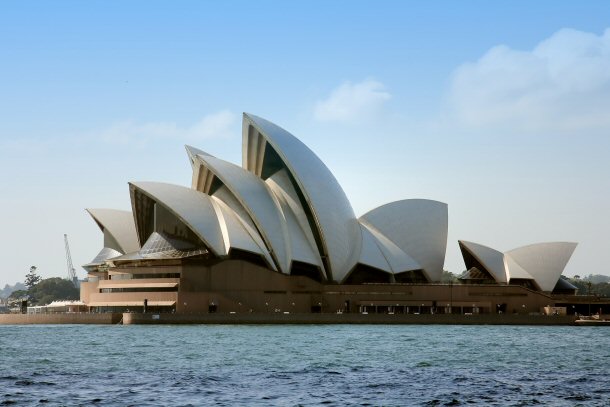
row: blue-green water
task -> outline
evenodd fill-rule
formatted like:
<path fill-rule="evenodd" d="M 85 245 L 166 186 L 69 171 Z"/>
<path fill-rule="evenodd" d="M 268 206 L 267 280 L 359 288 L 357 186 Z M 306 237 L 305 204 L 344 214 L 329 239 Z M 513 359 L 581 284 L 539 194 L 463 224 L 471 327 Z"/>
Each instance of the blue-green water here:
<path fill-rule="evenodd" d="M 311 326 L 65 326 L 0 326 L 0 405 L 96 405 L 100 406 L 257 405 L 429 405 L 585 405 L 610 406 L 610 329 L 578 327 L 452 326 L 361 326 L 345 325 Z"/>

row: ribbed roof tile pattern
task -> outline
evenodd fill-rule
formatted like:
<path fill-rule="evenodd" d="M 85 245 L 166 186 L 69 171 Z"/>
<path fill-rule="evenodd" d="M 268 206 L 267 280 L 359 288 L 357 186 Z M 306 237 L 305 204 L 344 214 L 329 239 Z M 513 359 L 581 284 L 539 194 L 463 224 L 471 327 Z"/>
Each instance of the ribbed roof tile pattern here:
<path fill-rule="evenodd" d="M 119 247 L 111 247 L 111 248 L 124 254 L 137 251 L 140 247 L 137 237 L 133 215 L 131 211 L 127 211 L 111 209 L 93 209 L 91 208 L 86 210 L 96 222 L 102 231 L 109 234 Z"/>
<path fill-rule="evenodd" d="M 423 200 L 410 200 L 394 202 L 372 210 L 359 219 L 355 215 L 349 200 L 331 172 L 307 146 L 287 131 L 264 119 L 251 115 L 243 114 L 243 168 L 210 155 L 195 147 L 185 146 L 193 172 L 191 188 L 155 182 L 130 182 L 133 215 L 130 222 L 134 225 L 131 235 L 135 245 L 123 253 L 134 252 L 154 234 L 182 239 L 193 239 L 194 247 L 207 249 L 212 257 L 230 257 L 233 249 L 257 255 L 274 271 L 290 274 L 295 263 L 308 264 L 319 270 L 322 278 L 328 281 L 343 282 L 361 265 L 392 274 L 421 270 L 430 281 L 439 281 L 442 274 L 447 238 L 447 205 L 439 202 Z M 94 215 L 99 224 L 108 224 L 107 228 L 115 230 L 119 227 L 109 219 L 102 222 Z M 144 255 L 135 253 L 131 257 L 126 255 L 121 259 L 140 259 Z M 115 236 L 119 242 L 124 238 Z"/>
<path fill-rule="evenodd" d="M 374 209 L 363 215 L 359 220 L 366 225 L 370 225 L 380 232 L 416 261 L 421 267 L 429 281 L 439 281 L 442 275 L 446 248 L 448 224 L 448 218 L 447 205 L 441 202 L 419 199 L 412 199 L 393 202 Z"/>
<path fill-rule="evenodd" d="M 244 120 L 250 123 L 260 134 L 267 143 L 250 143 L 249 132 L 244 133 L 245 155 L 244 167 L 259 176 L 263 176 L 264 164 L 259 170 L 249 157 L 260 157 L 262 153 L 255 150 L 261 146 L 272 147 L 292 176 L 308 210 L 313 218 L 312 222 L 318 230 L 322 252 L 321 255 L 327 257 L 330 274 L 335 281 L 342 281 L 356 264 L 360 256 L 362 241 L 359 224 L 345 193 L 326 165 L 303 143 L 284 129 L 266 120 L 253 115 L 244 114 Z"/>

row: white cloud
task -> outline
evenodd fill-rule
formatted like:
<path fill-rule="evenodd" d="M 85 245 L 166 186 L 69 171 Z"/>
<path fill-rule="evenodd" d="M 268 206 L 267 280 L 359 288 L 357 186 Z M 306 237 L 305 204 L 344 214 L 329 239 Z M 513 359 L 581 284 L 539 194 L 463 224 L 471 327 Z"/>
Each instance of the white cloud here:
<path fill-rule="evenodd" d="M 102 140 L 113 143 L 127 144 L 130 143 L 144 143 L 153 139 L 176 139 L 185 142 L 195 142 L 212 138 L 228 138 L 235 135 L 235 129 L 238 118 L 236 114 L 227 110 L 223 110 L 212 114 L 207 115 L 193 125 L 182 127 L 175 123 L 171 122 L 160 122 L 138 123 L 131 121 L 125 121 L 117 123 L 111 126 L 97 134 Z"/>
<path fill-rule="evenodd" d="M 571 29 L 562 29 L 540 43 L 532 51 L 518 51 L 502 45 L 494 47 L 474 63 L 464 64 L 455 71 L 449 96 L 450 116 L 464 126 L 486 128 L 503 124 L 513 129 L 570 133 L 575 131 L 606 132 L 610 131 L 610 28 L 600 36 Z"/>
<path fill-rule="evenodd" d="M 368 79 L 358 83 L 345 82 L 331 92 L 330 96 L 326 99 L 317 102 L 314 109 L 314 116 L 316 120 L 323 121 L 351 121 L 365 118 L 369 118 L 379 112 L 384 103 L 392 97 L 385 89 L 385 85 L 375 80 Z"/>

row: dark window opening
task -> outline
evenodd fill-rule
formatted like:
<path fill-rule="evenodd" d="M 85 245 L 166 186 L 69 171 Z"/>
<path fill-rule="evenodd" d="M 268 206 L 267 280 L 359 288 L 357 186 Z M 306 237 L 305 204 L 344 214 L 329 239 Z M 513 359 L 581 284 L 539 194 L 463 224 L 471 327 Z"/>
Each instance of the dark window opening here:
<path fill-rule="evenodd" d="M 552 291 L 553 294 L 562 294 L 575 295 L 577 291 L 578 288 L 562 277 L 560 277 L 556 285 Z"/>
<path fill-rule="evenodd" d="M 242 260 L 261 266 L 265 267 L 269 267 L 265 260 L 261 256 L 261 255 L 233 248 L 230 250 L 229 255 L 231 259 Z"/>
<path fill-rule="evenodd" d="M 218 177 L 214 176 L 208 192 L 207 195 L 213 195 L 218 189 L 224 185 L 220 179 Z"/>
<path fill-rule="evenodd" d="M 368 266 L 361 264 L 357 264 L 355 267 L 345 280 L 343 284 L 351 284 L 374 283 L 391 283 L 391 275 L 388 273 L 378 269 Z"/>
<path fill-rule="evenodd" d="M 143 306 L 106 306 L 104 307 L 93 307 L 94 312 L 101 313 L 141 313 L 145 310 Z M 148 305 L 147 303 L 147 309 L 148 313 L 175 313 L 175 306 L 162 306 Z"/>
<path fill-rule="evenodd" d="M 459 279 L 472 284 L 492 284 L 497 283 L 490 272 L 475 258 L 469 250 L 468 250 L 460 243 L 460 247 L 467 270 L 459 278 Z"/>
<path fill-rule="evenodd" d="M 133 274 L 133 279 L 145 279 L 164 278 L 180 278 L 180 273 L 159 273 L 157 274 Z"/>
<path fill-rule="evenodd" d="M 317 266 L 297 261 L 293 261 L 292 264 L 290 274 L 296 276 L 302 276 L 307 277 L 317 282 L 322 282 L 323 279 L 321 271 Z"/>
<path fill-rule="evenodd" d="M 510 279 L 509 285 L 514 285 L 521 286 L 531 290 L 538 291 L 538 287 L 535 284 L 533 280 L 525 279 Z"/>
<path fill-rule="evenodd" d="M 312 305 L 311 308 L 311 313 L 322 313 L 322 306 L 320 305 Z"/>
<path fill-rule="evenodd" d="M 266 142 L 262 168 L 261 175 L 261 179 L 265 180 L 284 168 L 284 164 L 282 160 L 277 153 L 273 147 Z"/>
<path fill-rule="evenodd" d="M 310 207 L 301 189 L 293 176 L 292 172 L 284 165 L 284 163 L 272 146 L 267 143 L 265 147 L 264 159 L 262 169 L 261 177 L 264 181 L 280 170 L 285 169 L 291 183 L 297 194 L 300 204 L 304 211 L 314 237 L 318 251 L 322 259 L 325 270 L 331 270 L 322 242 L 322 240 L 318 233 L 318 227 Z"/>
<path fill-rule="evenodd" d="M 132 205 L 134 208 L 134 214 L 138 215 L 135 220 L 136 228 L 140 245 L 143 245 L 154 230 L 154 222 L 155 202 L 144 194 L 139 191 L 135 186 L 131 185 L 130 188 Z"/>
<path fill-rule="evenodd" d="M 175 287 L 146 287 L 112 288 L 105 288 L 99 289 L 100 293 L 125 293 L 148 292 L 177 292 L 179 287 Z"/>
<path fill-rule="evenodd" d="M 180 278 L 180 273 L 153 273 L 139 274 L 136 273 L 132 274 L 116 274 L 109 276 L 109 279 L 118 280 L 146 279 L 153 279 L 176 278 Z"/>
<path fill-rule="evenodd" d="M 497 284 L 495 280 L 488 272 L 484 270 L 482 271 L 475 267 L 473 267 L 464 272 L 458 277 L 460 281 L 465 282 L 471 284 Z"/>
<path fill-rule="evenodd" d="M 422 270 L 411 270 L 413 271 L 408 271 L 400 273 L 394 274 L 395 282 L 398 283 L 426 283 L 427 280 Z"/>

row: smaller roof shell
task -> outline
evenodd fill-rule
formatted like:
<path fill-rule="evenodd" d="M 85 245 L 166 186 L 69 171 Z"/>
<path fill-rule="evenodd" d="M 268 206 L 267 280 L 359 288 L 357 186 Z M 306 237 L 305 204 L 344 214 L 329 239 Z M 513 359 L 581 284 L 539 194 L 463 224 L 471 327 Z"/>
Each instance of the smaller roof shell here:
<path fill-rule="evenodd" d="M 546 242 L 525 246 L 506 252 L 506 255 L 511 257 L 520 266 L 531 274 L 542 291 L 552 291 L 571 257 L 578 243 L 570 242 Z"/>
<path fill-rule="evenodd" d="M 376 208 L 360 217 L 360 223 L 375 228 L 418 263 L 429 281 L 440 281 L 442 275 L 446 250 L 448 226 L 448 216 L 447 205 L 441 202 L 421 199 L 412 199 L 392 202 Z"/>
<path fill-rule="evenodd" d="M 397 274 L 408 271 L 421 270 L 422 266 L 389 239 L 380 232 L 370 225 L 361 224 L 363 235 L 363 241 L 370 239 L 364 235 L 369 234 L 373 242 L 377 247 L 387 262 L 389 268 L 393 274 Z M 363 252 L 364 250 L 364 242 L 363 244 Z"/>
<path fill-rule="evenodd" d="M 502 253 L 494 249 L 475 243 L 464 241 L 459 241 L 460 247 L 465 249 L 479 261 L 492 275 L 498 283 L 508 283 L 512 280 L 523 279 L 533 280 L 541 291 L 552 292 L 578 243 L 572 242 L 553 242 L 539 243 L 525 246 Z"/>
<path fill-rule="evenodd" d="M 277 272 L 275 265 L 269 253 L 266 249 L 264 242 L 256 230 L 246 222 L 245 222 L 223 201 L 215 197 L 211 197 L 215 208 L 222 231 L 226 247 L 230 249 L 237 249 L 260 255 L 264 258 L 270 268 Z"/>
<path fill-rule="evenodd" d="M 193 189 L 171 184 L 155 182 L 132 182 L 129 187 L 133 195 L 137 190 L 163 206 L 189 227 L 216 256 L 226 256 L 229 248 L 225 247 L 222 233 L 215 210 L 211 201 L 211 197 Z"/>
<path fill-rule="evenodd" d="M 119 251 L 124 254 L 137 251 L 140 247 L 137 236 L 134 219 L 132 212 L 128 211 L 112 209 L 88 208 L 86 210 L 92 217 L 103 232 L 110 234 L 119 247 L 112 247 L 112 249 Z"/>
<path fill-rule="evenodd" d="M 496 282 L 507 284 L 509 279 L 504 260 L 504 254 L 496 250 L 486 246 L 471 242 L 465 241 L 458 241 L 461 248 L 468 251 L 480 264 L 484 266 L 487 271 L 492 275 Z"/>

